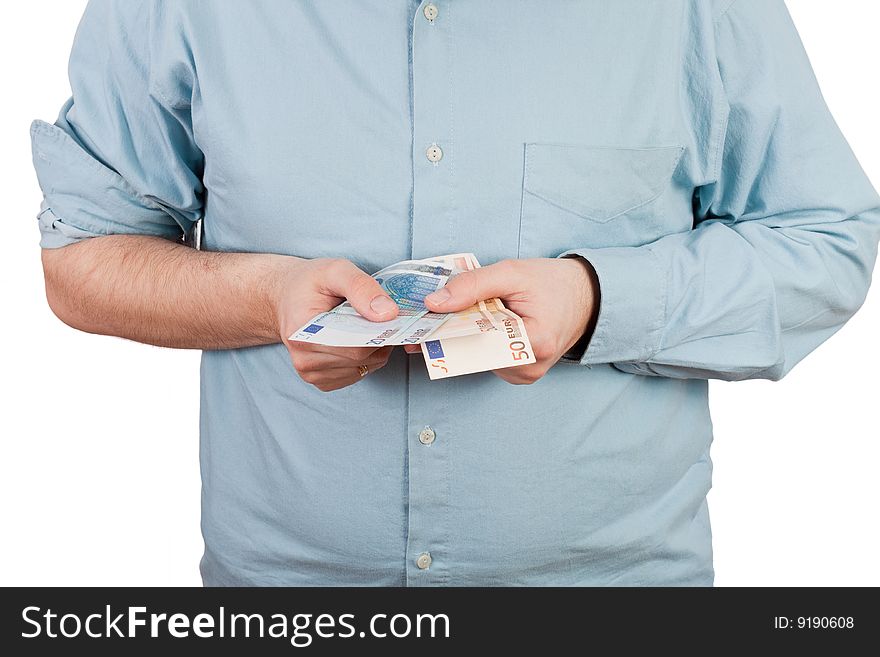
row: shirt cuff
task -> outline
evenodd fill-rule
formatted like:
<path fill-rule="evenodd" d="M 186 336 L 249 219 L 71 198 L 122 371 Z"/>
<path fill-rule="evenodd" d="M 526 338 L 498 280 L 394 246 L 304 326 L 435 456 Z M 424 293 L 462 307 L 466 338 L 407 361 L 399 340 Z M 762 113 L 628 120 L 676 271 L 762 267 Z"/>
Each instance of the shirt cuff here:
<path fill-rule="evenodd" d="M 46 249 L 53 249 L 58 248 L 100 235 L 100 234 L 77 227 L 63 221 L 57 216 L 44 200 L 41 206 L 38 216 L 39 227 L 41 236 L 40 247 Z"/>
<path fill-rule="evenodd" d="M 594 249 L 573 249 L 562 253 L 557 257 L 579 256 L 588 260 L 596 272 L 600 291 L 600 305 L 593 334 L 579 362 L 583 365 L 647 362 L 660 348 L 660 340 L 666 317 L 667 281 L 666 273 L 655 253 L 647 245 L 638 247 L 617 247 Z"/>

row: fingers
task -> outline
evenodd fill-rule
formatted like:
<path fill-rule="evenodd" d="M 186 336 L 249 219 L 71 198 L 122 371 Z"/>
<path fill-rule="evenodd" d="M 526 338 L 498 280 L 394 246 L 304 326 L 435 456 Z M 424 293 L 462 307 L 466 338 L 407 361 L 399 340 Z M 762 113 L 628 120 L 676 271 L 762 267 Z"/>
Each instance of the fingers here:
<path fill-rule="evenodd" d="M 492 371 L 494 374 L 506 382 L 516 385 L 530 385 L 541 379 L 547 372 L 547 367 L 539 363 L 534 364 L 500 369 Z"/>
<path fill-rule="evenodd" d="M 426 306 L 433 312 L 455 312 L 470 307 L 479 301 L 495 297 L 503 297 L 515 291 L 515 279 L 518 274 L 514 263 L 510 261 L 502 261 L 498 263 L 460 274 L 451 279 L 443 288 L 425 297 Z"/>
<path fill-rule="evenodd" d="M 326 392 L 339 389 L 358 382 L 363 377 L 359 369 L 359 365 L 366 365 L 368 373 L 377 371 L 386 365 L 393 347 L 386 347 L 377 350 L 365 359 L 357 362 L 346 359 L 338 359 L 327 353 L 314 351 L 303 352 L 297 351 L 291 353 L 294 366 L 302 380 Z"/>
<path fill-rule="evenodd" d="M 327 354 L 341 361 L 350 361 L 356 364 L 363 362 L 379 349 L 375 347 L 338 347 L 323 345 L 315 343 L 307 343 L 295 341 L 288 341 L 288 347 L 292 355 L 294 352 L 311 353 L 320 353 Z"/>
<path fill-rule="evenodd" d="M 326 293 L 338 297 L 347 299 L 359 314 L 372 321 L 386 321 L 396 318 L 399 309 L 397 305 L 373 278 L 348 261 L 342 259 L 329 261 L 322 284 Z"/>
<path fill-rule="evenodd" d="M 404 349 L 406 353 L 410 354 L 414 354 L 421 353 L 421 348 L 420 344 L 407 344 L 409 345 L 404 345 Z"/>
<path fill-rule="evenodd" d="M 359 359 L 341 358 L 332 352 L 312 350 L 293 353 L 292 358 L 295 367 L 300 374 L 339 369 L 351 372 L 361 365 L 367 365 L 371 370 L 383 366 L 387 361 L 390 354 L 391 346 L 370 353 Z"/>
<path fill-rule="evenodd" d="M 321 377 L 309 382 L 309 383 L 323 392 L 331 392 L 337 390 L 356 384 L 363 378 L 357 370 L 353 375 L 350 371 L 344 374 L 341 370 L 336 370 L 337 374 L 331 376 L 328 372 Z"/>

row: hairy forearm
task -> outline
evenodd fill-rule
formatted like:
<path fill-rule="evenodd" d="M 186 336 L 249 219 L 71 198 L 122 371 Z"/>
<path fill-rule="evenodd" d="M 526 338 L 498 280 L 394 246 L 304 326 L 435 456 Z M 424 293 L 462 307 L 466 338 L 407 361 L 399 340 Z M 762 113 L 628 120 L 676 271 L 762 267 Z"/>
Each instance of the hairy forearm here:
<path fill-rule="evenodd" d="M 58 249 L 44 249 L 42 254 L 48 301 L 56 315 L 70 326 L 91 333 L 118 336 L 149 344 L 178 348 L 223 349 L 261 345 L 280 341 L 275 303 L 278 287 L 286 274 L 301 261 L 297 258 L 268 254 L 202 252 L 164 239 L 144 236 L 115 235 L 90 239 Z"/>

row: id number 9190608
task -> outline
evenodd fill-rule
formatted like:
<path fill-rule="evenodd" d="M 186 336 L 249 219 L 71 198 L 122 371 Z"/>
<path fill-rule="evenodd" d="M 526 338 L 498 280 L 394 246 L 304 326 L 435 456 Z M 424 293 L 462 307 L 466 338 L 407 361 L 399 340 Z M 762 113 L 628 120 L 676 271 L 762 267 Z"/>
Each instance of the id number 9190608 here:
<path fill-rule="evenodd" d="M 802 616 L 792 618 L 783 616 L 776 616 L 774 619 L 774 629 L 850 629 L 854 628 L 854 617 L 850 616 L 810 616 L 806 617 Z"/>

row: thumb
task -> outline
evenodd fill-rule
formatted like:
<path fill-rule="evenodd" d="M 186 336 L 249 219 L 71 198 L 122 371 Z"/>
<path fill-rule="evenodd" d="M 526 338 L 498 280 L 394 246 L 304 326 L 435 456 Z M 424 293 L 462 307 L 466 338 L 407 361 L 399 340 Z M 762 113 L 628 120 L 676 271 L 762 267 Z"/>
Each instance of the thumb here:
<path fill-rule="evenodd" d="M 398 306 L 382 288 L 376 280 L 347 260 L 343 260 L 333 264 L 325 281 L 325 287 L 327 292 L 335 296 L 347 299 L 359 314 L 372 321 L 387 321 L 397 317 L 399 310 Z"/>
<path fill-rule="evenodd" d="M 429 310 L 442 313 L 455 312 L 465 309 L 480 301 L 496 297 L 503 297 L 511 293 L 514 288 L 513 280 L 515 272 L 506 260 L 498 263 L 459 274 L 447 282 L 444 287 L 425 297 L 425 303 Z"/>

